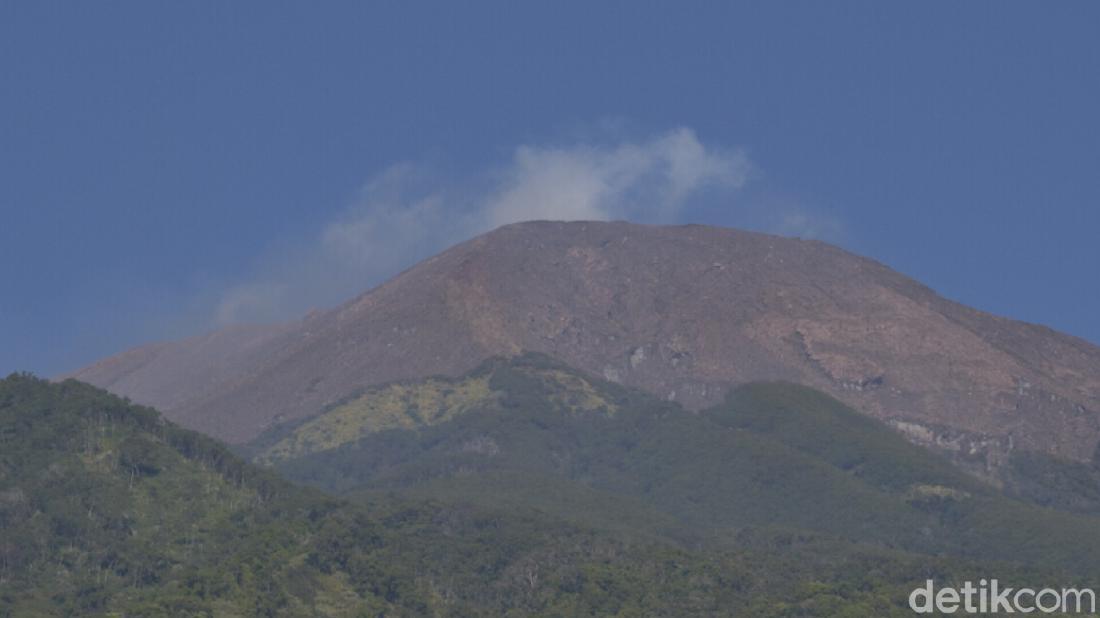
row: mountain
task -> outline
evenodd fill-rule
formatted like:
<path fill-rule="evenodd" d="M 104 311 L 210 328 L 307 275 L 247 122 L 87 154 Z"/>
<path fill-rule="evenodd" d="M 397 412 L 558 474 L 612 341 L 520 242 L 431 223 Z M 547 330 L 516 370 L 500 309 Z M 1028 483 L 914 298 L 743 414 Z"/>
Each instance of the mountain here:
<path fill-rule="evenodd" d="M 298 487 L 236 457 L 216 441 L 163 420 L 155 413 L 78 382 L 51 383 L 22 374 L 0 380 L 0 616 L 531 616 L 908 616 L 907 593 L 930 575 L 954 582 L 995 573 L 1009 581 L 1074 583 L 1089 572 L 1088 567 L 1069 575 L 1060 569 L 928 555 L 789 529 L 744 529 L 721 547 L 688 547 L 628 522 L 614 530 L 566 521 L 540 509 L 504 504 L 490 509 L 440 496 L 427 498 L 387 491 L 357 496 L 355 504 Z M 1045 559 L 1070 565 L 1091 546 L 1087 542 L 1072 551 L 1047 541 L 1039 521 L 1031 537 L 1045 549 Z M 621 411 L 567 402 L 579 414 L 623 414 L 646 397 L 619 390 Z M 513 383 L 505 392 L 542 397 Z M 459 413 L 445 424 L 477 413 Z M 611 388 L 593 381 L 597 393 Z"/>
<path fill-rule="evenodd" d="M 1016 452 L 1090 465 L 1100 440 L 1100 348 L 1050 329 L 990 315 L 953 302 L 878 263 L 823 243 L 705 226 L 647 226 L 618 222 L 534 222 L 506 226 L 461 244 L 423 262 L 341 306 L 277 327 L 236 328 L 184 341 L 140 348 L 76 371 L 73 376 L 162 409 L 170 419 L 234 443 L 245 443 L 275 424 L 313 416 L 365 387 L 401 380 L 463 374 L 491 356 L 544 352 L 580 369 L 697 410 L 718 403 L 733 385 L 779 379 L 820 389 L 861 412 L 892 425 L 912 441 L 936 448 L 976 474 L 1002 479 Z"/>

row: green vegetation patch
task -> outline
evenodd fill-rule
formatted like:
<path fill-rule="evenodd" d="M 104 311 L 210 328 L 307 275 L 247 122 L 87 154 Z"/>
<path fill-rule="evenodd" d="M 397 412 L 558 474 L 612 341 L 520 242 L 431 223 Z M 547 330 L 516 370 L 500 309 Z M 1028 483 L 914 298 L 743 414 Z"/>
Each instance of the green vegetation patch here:
<path fill-rule="evenodd" d="M 257 462 L 267 464 L 337 447 L 355 441 L 368 434 L 394 429 L 410 429 L 442 423 L 476 407 L 490 405 L 497 396 L 489 389 L 489 375 L 475 375 L 460 380 L 430 379 L 414 383 L 396 383 L 373 389 L 304 423 L 256 457 Z"/>
<path fill-rule="evenodd" d="M 524 389 L 532 391 L 537 397 L 575 414 L 593 414 L 612 415 L 619 409 L 614 397 L 586 377 L 544 356 L 529 354 L 514 360 L 492 359 L 460 379 L 434 378 L 389 384 L 369 389 L 309 420 L 274 428 L 257 441 L 258 454 L 253 457 L 254 462 L 267 465 L 341 447 L 372 434 L 393 430 L 413 430 L 445 423 L 460 415 L 483 409 L 498 409 L 502 395 L 513 382 L 526 380 Z"/>

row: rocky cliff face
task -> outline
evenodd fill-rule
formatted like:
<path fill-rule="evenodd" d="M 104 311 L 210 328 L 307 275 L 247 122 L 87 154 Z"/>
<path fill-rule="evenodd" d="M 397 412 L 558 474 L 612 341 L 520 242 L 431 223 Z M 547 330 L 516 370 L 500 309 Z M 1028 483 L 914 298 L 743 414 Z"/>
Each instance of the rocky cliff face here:
<path fill-rule="evenodd" d="M 280 327 L 240 329 L 131 351 L 75 372 L 76 377 L 163 409 L 169 418 L 233 442 L 246 441 L 274 422 L 310 416 L 364 387 L 394 380 L 465 372 L 489 356 L 537 350 L 578 368 L 697 408 L 719 401 L 732 384 L 783 378 L 816 387 L 895 427 L 912 440 L 942 449 L 978 472 L 994 470 L 1013 449 L 1037 450 L 1083 461 L 1092 458 L 1100 436 L 1100 348 L 1043 327 L 1000 318 L 943 299 L 929 289 L 877 263 L 823 243 L 703 226 L 656 227 L 622 223 L 530 223 L 511 225 L 453 247 L 339 307 Z"/>

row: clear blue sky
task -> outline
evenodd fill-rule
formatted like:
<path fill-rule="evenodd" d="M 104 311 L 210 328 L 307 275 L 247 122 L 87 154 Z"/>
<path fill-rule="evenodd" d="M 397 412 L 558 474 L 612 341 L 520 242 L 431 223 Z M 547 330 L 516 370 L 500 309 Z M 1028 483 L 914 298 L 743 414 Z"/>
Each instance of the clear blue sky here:
<path fill-rule="evenodd" d="M 401 163 L 429 170 L 460 208 L 469 208 L 474 184 L 514 172 L 521 146 L 540 152 L 598 142 L 607 151 L 687 129 L 704 147 L 751 161 L 751 178 L 738 190 L 698 195 L 665 219 L 768 229 L 767 208 L 788 209 L 827 223 L 825 237 L 921 280 L 947 296 L 995 313 L 1045 324 L 1100 343 L 1100 2 L 935 2 L 585 3 L 241 2 L 9 2 L 0 5 L 0 373 L 22 368 L 51 375 L 148 339 L 176 336 L 216 325 L 212 313 L 233 286 L 269 280 L 311 258 L 311 245 L 364 198 L 364 187 Z M 364 273 L 363 289 L 385 273 Z"/>

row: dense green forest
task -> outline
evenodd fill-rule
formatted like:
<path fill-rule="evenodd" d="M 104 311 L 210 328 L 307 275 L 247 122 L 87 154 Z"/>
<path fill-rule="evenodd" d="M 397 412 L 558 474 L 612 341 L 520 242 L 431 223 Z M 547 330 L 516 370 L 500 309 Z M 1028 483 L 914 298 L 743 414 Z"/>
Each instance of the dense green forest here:
<path fill-rule="evenodd" d="M 251 447 L 250 455 L 274 468 L 248 463 L 215 441 L 167 422 L 156 413 L 75 381 L 52 383 L 21 374 L 0 381 L 0 616 L 722 616 L 905 616 L 907 592 L 930 576 L 942 581 L 994 576 L 1008 581 L 1073 584 L 1096 572 L 1095 520 L 1007 498 L 816 392 L 784 384 L 756 385 L 734 392 L 724 406 L 698 414 L 571 371 L 544 357 L 490 362 L 464 379 L 427 381 L 431 395 L 411 383 L 399 391 L 376 389 L 332 408 L 333 426 L 322 418 L 275 429 Z M 346 428 L 364 411 L 376 422 Z M 283 480 L 276 471 L 317 487 L 305 487 Z M 368 405 L 379 391 L 392 400 Z"/>

